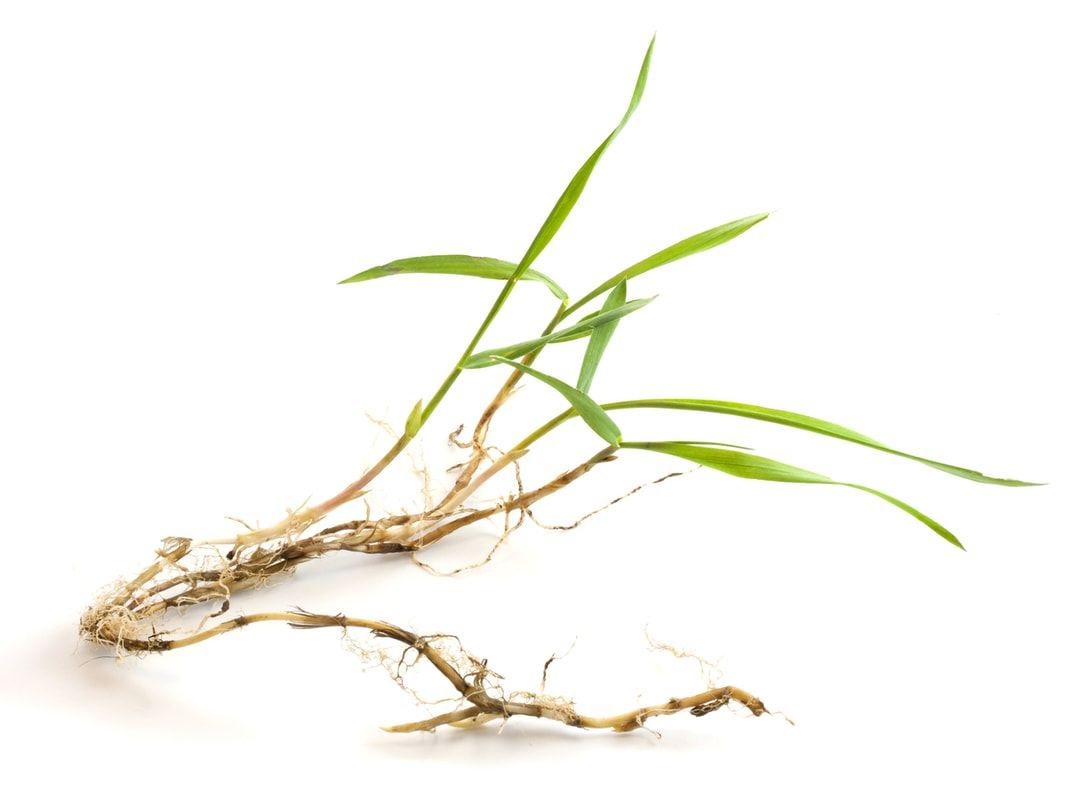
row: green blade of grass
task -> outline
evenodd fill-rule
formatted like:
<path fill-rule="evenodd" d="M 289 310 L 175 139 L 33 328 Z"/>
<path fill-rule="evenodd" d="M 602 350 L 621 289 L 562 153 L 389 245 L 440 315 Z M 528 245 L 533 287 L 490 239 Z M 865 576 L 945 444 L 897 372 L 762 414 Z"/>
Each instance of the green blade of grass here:
<path fill-rule="evenodd" d="M 874 495 L 902 510 L 921 522 L 947 541 L 963 550 L 962 544 L 951 532 L 939 523 L 908 504 L 883 492 L 858 484 L 837 481 L 827 476 L 750 453 L 692 444 L 673 442 L 623 442 L 620 447 L 653 451 L 677 457 L 741 478 L 767 481 L 846 486 Z"/>
<path fill-rule="evenodd" d="M 530 244 L 516 271 L 516 277 L 520 277 L 525 270 L 537 257 L 552 239 L 576 204 L 601 156 L 625 126 L 640 103 L 645 87 L 655 41 L 654 36 L 649 44 L 632 94 L 630 103 L 620 122 L 588 158 L 574 175 Z"/>
<path fill-rule="evenodd" d="M 424 256 L 397 260 L 364 270 L 339 282 L 343 284 L 356 283 L 395 275 L 412 274 L 450 274 L 500 280 L 509 280 L 517 268 L 515 263 L 496 259 L 455 254 Z M 523 280 L 538 281 L 547 287 L 560 300 L 566 302 L 569 296 L 554 280 L 540 272 L 528 268 L 519 278 Z"/>
<path fill-rule="evenodd" d="M 549 385 L 562 395 L 594 432 L 610 444 L 618 446 L 622 432 L 604 410 L 584 392 L 552 376 L 548 375 L 520 362 L 494 355 L 492 360 L 507 364 Z"/>
<path fill-rule="evenodd" d="M 618 324 L 618 319 L 606 324 L 599 326 L 592 331 L 583 358 L 576 387 L 583 392 L 588 392 L 594 376 L 608 344 Z M 621 307 L 626 301 L 626 284 L 624 280 L 615 287 L 606 300 L 601 310 L 608 311 Z"/>
<path fill-rule="evenodd" d="M 688 256 L 705 251 L 733 239 L 768 217 L 768 212 L 740 219 L 724 224 L 687 238 L 668 247 L 623 270 L 607 280 L 577 301 L 568 309 L 567 315 L 572 313 L 600 295 L 624 281 Z"/>
<path fill-rule="evenodd" d="M 724 447 L 738 450 L 751 451 L 753 448 L 736 444 L 712 441 L 700 440 L 660 440 L 659 444 L 697 445 L 716 447 Z"/>
<path fill-rule="evenodd" d="M 423 413 L 423 420 L 428 419 L 454 383 L 487 330 L 507 300 L 515 285 L 556 234 L 576 203 L 603 153 L 624 127 L 640 103 L 645 87 L 655 41 L 654 35 L 646 51 L 628 107 L 621 120 L 607 137 L 582 165 L 566 187 L 540 228 L 514 271 L 507 281 L 466 348 L 451 371 L 428 402 Z"/>
<path fill-rule="evenodd" d="M 605 404 L 608 409 L 647 408 L 701 411 L 743 417 L 787 426 L 843 440 L 911 460 L 965 479 L 981 483 L 1015 487 L 1042 485 L 1036 483 L 988 476 L 977 471 L 944 463 L 894 449 L 865 435 L 839 425 L 813 417 L 788 411 L 734 402 L 699 399 L 664 398 L 660 399 L 634 400 Z"/>
<path fill-rule="evenodd" d="M 539 349 L 549 344 L 570 341 L 586 336 L 599 327 L 616 321 L 622 317 L 647 305 L 653 298 L 644 298 L 628 302 L 616 308 L 599 312 L 567 328 L 530 340 L 502 347 L 485 350 L 471 356 L 461 365 L 466 369 L 482 368 L 492 366 L 495 362 L 493 357 L 517 358 Z"/>

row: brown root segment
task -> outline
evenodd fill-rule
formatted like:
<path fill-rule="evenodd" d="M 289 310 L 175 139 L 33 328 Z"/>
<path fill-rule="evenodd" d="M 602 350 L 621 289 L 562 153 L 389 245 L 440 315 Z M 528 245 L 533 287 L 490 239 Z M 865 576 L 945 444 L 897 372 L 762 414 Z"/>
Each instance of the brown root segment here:
<path fill-rule="evenodd" d="M 146 652 L 162 652 L 194 645 L 228 632 L 260 622 L 285 622 L 296 629 L 339 628 L 346 632 L 351 628 L 364 629 L 377 636 L 398 642 L 427 662 L 451 685 L 461 706 L 453 711 L 427 719 L 383 728 L 389 732 L 432 731 L 441 726 L 470 727 L 491 721 L 523 716 L 556 721 L 572 727 L 587 729 L 608 729 L 618 732 L 627 732 L 642 728 L 650 717 L 675 714 L 684 710 L 699 718 L 732 702 L 743 706 L 757 717 L 767 712 L 765 705 L 750 693 L 733 686 L 714 687 L 690 696 L 670 699 L 663 703 L 641 707 L 611 716 L 598 717 L 578 713 L 570 702 L 559 698 L 526 692 L 506 693 L 498 682 L 499 677 L 487 667 L 487 661 L 472 656 L 451 636 L 420 636 L 390 623 L 340 615 L 325 615 L 298 610 L 290 612 L 259 613 L 239 616 L 208 629 L 180 638 L 126 639 L 126 650 Z M 437 642 L 451 642 L 454 646 L 451 652 Z"/>

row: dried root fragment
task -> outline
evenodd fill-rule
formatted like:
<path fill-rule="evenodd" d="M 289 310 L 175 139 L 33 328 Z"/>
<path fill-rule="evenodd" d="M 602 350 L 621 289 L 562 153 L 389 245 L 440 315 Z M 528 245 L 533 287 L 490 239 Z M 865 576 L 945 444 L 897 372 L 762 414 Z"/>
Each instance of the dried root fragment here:
<path fill-rule="evenodd" d="M 123 639 L 124 648 L 137 652 L 163 652 L 193 645 L 231 631 L 259 622 L 284 622 L 297 629 L 339 628 L 347 634 L 350 628 L 369 630 L 373 635 L 401 643 L 406 647 L 397 659 L 375 651 L 374 660 L 389 669 L 395 681 L 410 692 L 404 680 L 405 671 L 417 661 L 426 661 L 450 684 L 455 695 L 451 700 L 460 704 L 460 708 L 423 720 L 385 727 L 388 732 L 432 731 L 445 725 L 461 728 L 471 728 L 493 720 L 506 720 L 513 717 L 532 717 L 559 722 L 572 727 L 627 732 L 640 728 L 652 717 L 688 711 L 695 716 L 703 716 L 732 702 L 744 706 L 756 717 L 768 712 L 763 702 L 748 692 L 733 686 L 714 687 L 690 696 L 670 699 L 663 703 L 641 707 L 612 716 L 597 717 L 579 713 L 568 699 L 526 692 L 506 693 L 501 684 L 502 677 L 488 667 L 487 661 L 476 657 L 463 648 L 456 637 L 442 634 L 422 636 L 386 622 L 336 615 L 314 614 L 301 609 L 288 612 L 259 613 L 239 616 L 211 628 L 179 638 L 168 638 L 164 635 Z"/>

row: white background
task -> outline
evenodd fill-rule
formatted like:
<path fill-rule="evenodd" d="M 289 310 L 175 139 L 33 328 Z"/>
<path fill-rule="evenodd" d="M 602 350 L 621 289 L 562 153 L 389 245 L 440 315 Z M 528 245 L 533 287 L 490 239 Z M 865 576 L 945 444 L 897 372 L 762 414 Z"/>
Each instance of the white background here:
<path fill-rule="evenodd" d="M 539 3 L 5 3 L 0 14 L 0 326 L 2 330 L 3 676 L 5 784 L 33 794 L 61 788 L 86 796 L 278 795 L 303 789 L 350 795 L 531 796 L 596 792 L 774 796 L 1063 796 L 1064 709 L 1063 296 L 1065 186 L 1062 23 L 1054 3 L 797 3 Z M 616 416 L 628 436 L 736 440 L 773 457 L 896 493 L 951 527 L 969 548 L 960 553 L 898 510 L 849 489 L 765 484 L 701 472 L 648 489 L 565 535 L 525 526 L 486 568 L 451 579 L 434 578 L 402 559 L 338 555 L 234 603 L 238 611 L 304 608 L 388 619 L 423 632 L 455 632 L 517 689 L 536 689 L 545 657 L 577 644 L 551 671 L 548 688 L 599 714 L 703 688 L 694 664 L 649 651 L 643 632 L 717 660 L 724 674 L 797 722 L 730 712 L 653 720 L 661 735 L 589 733 L 528 719 L 475 731 L 391 737 L 376 727 L 428 715 L 378 671 L 365 671 L 332 632 L 258 626 L 165 656 L 116 662 L 75 641 L 76 618 L 104 584 L 142 568 L 163 535 L 219 536 L 235 530 L 224 514 L 270 522 L 310 495 L 320 500 L 343 486 L 390 443 L 364 411 L 399 425 L 414 401 L 433 392 L 500 288 L 474 279 L 422 277 L 336 287 L 351 272 L 400 257 L 457 251 L 517 260 L 571 174 L 619 118 L 651 32 L 659 37 L 644 104 L 602 161 L 575 212 L 538 263 L 577 296 L 605 276 L 686 235 L 759 210 L 776 213 L 736 242 L 632 282 L 631 296 L 661 296 L 620 326 L 592 391 L 602 401 L 642 395 L 715 397 L 795 409 L 855 427 L 897 447 L 1001 475 L 1051 482 L 1046 488 L 1011 489 L 968 483 L 916 464 L 788 429 L 711 416 L 629 412 Z M 629 452 L 541 510 L 546 522 L 566 522 L 677 465 Z M 455 424 L 473 421 L 503 372 L 465 375 L 426 430 L 426 457 L 439 466 L 458 459 L 439 445 Z M 524 283 L 486 341 L 498 345 L 539 330 L 554 306 L 541 287 Z M 530 483 L 589 456 L 598 444 L 578 422 L 553 434 L 526 468 Z M 561 406 L 548 388 L 528 384 L 501 418 L 492 440 L 506 447 Z M 479 557 L 497 530 L 488 525 L 426 555 L 449 567 Z M 418 507 L 405 459 L 376 497 Z M 543 367 L 573 380 L 580 351 L 574 344 L 544 355 Z"/>

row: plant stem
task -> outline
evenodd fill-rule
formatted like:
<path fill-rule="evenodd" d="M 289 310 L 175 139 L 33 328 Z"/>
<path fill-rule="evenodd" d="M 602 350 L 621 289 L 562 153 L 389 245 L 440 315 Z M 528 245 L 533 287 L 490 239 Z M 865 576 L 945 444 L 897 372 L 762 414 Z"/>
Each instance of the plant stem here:
<path fill-rule="evenodd" d="M 407 434 L 401 436 L 389 451 L 373 466 L 358 479 L 332 498 L 308 510 L 309 516 L 319 518 L 354 498 L 397 457 L 401 454 L 411 440 Z"/>
<path fill-rule="evenodd" d="M 496 395 L 483 412 L 477 424 L 471 440 L 473 450 L 471 458 L 464 467 L 448 494 L 441 501 L 442 505 L 450 501 L 454 495 L 463 491 L 473 478 L 484 457 L 484 444 L 492 418 L 507 400 L 523 373 L 517 369 L 513 369 Z M 541 335 L 545 336 L 552 332 L 566 314 L 567 302 L 563 301 L 557 311 L 544 330 Z M 531 365 L 544 348 L 539 348 L 526 355 L 522 360 L 523 365 Z"/>
<path fill-rule="evenodd" d="M 514 499 L 506 501 L 497 507 L 473 512 L 459 519 L 446 521 L 432 530 L 427 530 L 418 540 L 420 549 L 430 545 L 447 535 L 474 522 L 497 513 L 526 508 L 569 485 L 599 464 L 614 460 L 617 448 L 612 446 L 603 449 L 586 461 L 574 468 L 563 473 L 553 480 L 538 489 L 525 493 Z"/>
<path fill-rule="evenodd" d="M 487 314 L 453 369 L 424 408 L 422 416 L 423 423 L 428 419 L 464 369 L 464 365 L 472 354 L 485 333 L 502 308 L 517 283 L 538 254 L 533 252 L 532 248 L 526 253 L 514 272 L 507 281 Z M 555 325 L 565 312 L 567 304 L 564 300 L 551 325 Z"/>
<path fill-rule="evenodd" d="M 508 280 L 455 366 L 423 409 L 417 426 L 404 434 L 396 443 L 370 470 L 333 498 L 309 510 L 309 514 L 314 512 L 321 516 L 343 504 L 354 497 L 403 451 L 429 418 L 460 375 L 466 362 L 503 306 L 514 287 L 533 259 L 528 252 L 524 260 Z M 481 432 L 477 444 L 481 445 L 493 414 L 503 403 L 521 375 L 520 370 L 514 370 L 483 415 L 476 430 L 476 435 Z M 481 460 L 480 448 L 476 447 L 472 461 L 457 480 L 458 491 L 466 486 Z M 567 301 L 563 301 L 542 335 L 549 334 L 566 314 Z M 523 363 L 530 365 L 541 350 L 526 355 Z M 444 499 L 450 499 L 451 494 Z"/>
<path fill-rule="evenodd" d="M 568 419 L 577 415 L 573 408 L 568 408 L 568 410 L 558 415 L 547 422 L 530 434 L 514 447 L 519 448 L 528 449 L 532 444 Z M 602 404 L 602 407 L 608 410 L 608 406 Z"/>

